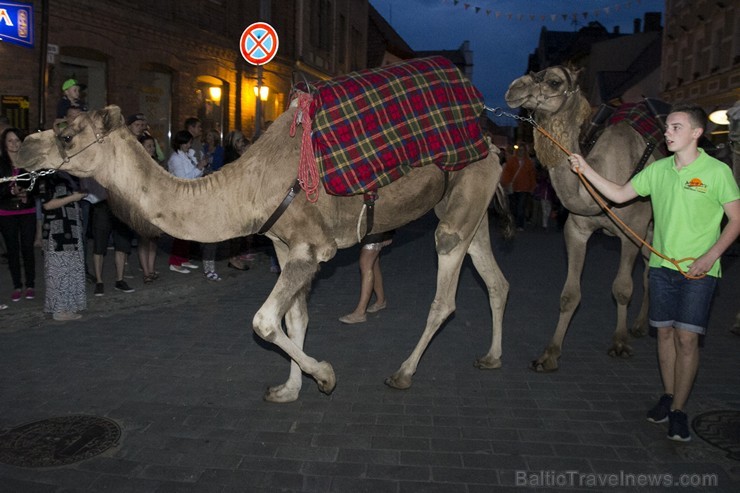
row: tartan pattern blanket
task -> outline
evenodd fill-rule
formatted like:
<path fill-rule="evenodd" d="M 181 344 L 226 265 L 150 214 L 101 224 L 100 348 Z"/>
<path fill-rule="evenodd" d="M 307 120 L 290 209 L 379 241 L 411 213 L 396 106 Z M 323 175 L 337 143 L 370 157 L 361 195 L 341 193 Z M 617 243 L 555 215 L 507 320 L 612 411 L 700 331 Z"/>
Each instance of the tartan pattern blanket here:
<path fill-rule="evenodd" d="M 482 95 L 448 59 L 441 57 L 431 57 L 411 60 L 380 68 L 354 72 L 336 79 L 315 83 L 309 115 L 313 118 L 312 147 L 324 186 L 328 194 L 344 196 L 374 191 L 409 172 L 412 168 L 433 163 L 443 170 L 454 171 L 485 157 L 489 151 L 478 120 L 484 109 Z"/>
<path fill-rule="evenodd" d="M 612 125 L 625 120 L 639 133 L 649 141 L 656 145 L 661 143 L 664 138 L 661 128 L 655 118 L 645 104 L 641 102 L 639 103 L 627 103 L 618 107 L 616 112 L 607 120 L 607 125 Z"/>

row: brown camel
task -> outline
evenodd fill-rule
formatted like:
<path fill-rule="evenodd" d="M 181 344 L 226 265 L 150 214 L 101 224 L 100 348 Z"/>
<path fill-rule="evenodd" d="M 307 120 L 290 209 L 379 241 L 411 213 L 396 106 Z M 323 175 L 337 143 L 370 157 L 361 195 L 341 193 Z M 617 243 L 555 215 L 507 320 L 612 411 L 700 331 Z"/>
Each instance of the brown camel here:
<path fill-rule="evenodd" d="M 173 177 L 155 163 L 128 130 L 118 107 L 112 106 L 79 117 L 58 135 L 50 130 L 30 135 L 21 147 L 20 158 L 29 170 L 55 167 L 79 176 L 92 176 L 131 212 L 130 222 L 139 229 L 149 224 L 175 237 L 203 242 L 215 242 L 258 232 L 285 197 L 298 172 L 302 129 L 291 139 L 289 131 L 296 109 L 292 107 L 274 121 L 267 132 L 236 162 L 204 178 L 184 180 Z M 455 296 L 462 262 L 467 252 L 487 287 L 492 317 L 492 342 L 488 352 L 474 363 L 480 368 L 500 368 L 502 321 L 509 286 L 493 257 L 486 209 L 498 185 L 500 168 L 496 154 L 491 155 L 449 175 L 448 181 L 437 166 L 421 166 L 379 190 L 380 199 L 376 205 L 373 231 L 380 232 L 398 228 L 433 209 L 440 220 L 435 233 L 438 267 L 436 294 L 422 336 L 411 354 L 385 383 L 400 390 L 410 387 L 421 356 L 441 324 L 455 309 Z M 292 359 L 288 381 L 268 389 L 264 399 L 277 403 L 297 400 L 301 387 L 301 371 L 313 376 L 322 392 L 331 393 L 336 385 L 335 374 L 330 363 L 314 359 L 302 350 L 308 324 L 307 295 L 320 263 L 332 259 L 338 249 L 357 244 L 357 224 L 363 210 L 363 196 L 340 197 L 326 194 L 321 188 L 316 203 L 309 202 L 303 192 L 297 196 L 266 234 L 274 243 L 282 270 L 274 289 L 253 318 L 253 329 L 260 337 L 279 346 Z M 281 327 L 284 317 L 288 334 Z"/>
<path fill-rule="evenodd" d="M 739 186 L 740 184 L 740 101 L 738 101 L 728 110 L 729 128 L 729 134 L 728 136 L 730 148 L 732 152 L 732 156 L 733 174 Z M 735 335 L 740 335 L 740 313 L 738 311 L 735 322 L 731 330 Z"/>
<path fill-rule="evenodd" d="M 612 286 L 612 292 L 617 304 L 617 324 L 608 353 L 612 356 L 628 357 L 632 355 L 627 327 L 627 308 L 633 292 L 632 270 L 640 249 L 639 243 L 627 235 L 607 216 L 568 166 L 566 153 L 539 132 L 534 132 L 534 140 L 537 157 L 548 169 L 553 186 L 560 200 L 570 212 L 564 228 L 568 266 L 567 278 L 560 297 L 560 316 L 552 340 L 541 356 L 532 362 L 531 368 L 537 371 L 557 371 L 564 337 L 581 298 L 580 281 L 585 259 L 588 240 L 595 231 L 602 229 L 618 237 L 622 244 L 618 271 Z M 524 107 L 532 112 L 534 121 L 557 140 L 565 148 L 575 153 L 579 150 L 579 134 L 591 111 L 589 103 L 580 92 L 576 83 L 577 73 L 558 65 L 538 73 L 522 76 L 511 83 L 505 97 L 510 107 Z M 645 139 L 627 123 L 621 122 L 606 128 L 588 155 L 589 164 L 604 177 L 623 184 L 630 178 L 646 147 Z M 612 209 L 638 234 L 644 238 L 648 232 L 652 214 L 650 203 L 643 198 Z M 641 336 L 647 332 L 647 265 L 645 265 L 644 294 L 641 311 L 632 329 L 632 335 Z M 655 161 L 652 155 L 648 162 Z"/>

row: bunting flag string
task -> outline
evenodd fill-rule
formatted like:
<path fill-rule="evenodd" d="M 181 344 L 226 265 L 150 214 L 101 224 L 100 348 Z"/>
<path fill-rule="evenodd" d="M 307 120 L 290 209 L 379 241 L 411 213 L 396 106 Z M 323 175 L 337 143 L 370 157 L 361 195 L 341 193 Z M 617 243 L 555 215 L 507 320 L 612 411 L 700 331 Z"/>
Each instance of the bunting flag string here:
<path fill-rule="evenodd" d="M 590 18 L 597 19 L 601 16 L 608 16 L 612 13 L 617 13 L 631 8 L 635 5 L 639 5 L 650 0 L 627 0 L 623 2 L 591 10 L 586 11 L 562 13 L 523 13 L 502 11 L 460 0 L 440 0 L 444 4 L 451 4 L 455 7 L 463 6 L 464 11 L 471 11 L 477 14 L 484 14 L 487 18 L 492 16 L 497 20 L 502 19 L 522 21 L 526 19 L 543 22 L 549 19 L 552 22 L 556 22 L 561 19 L 566 22 L 577 23 L 581 18 L 585 21 Z"/>

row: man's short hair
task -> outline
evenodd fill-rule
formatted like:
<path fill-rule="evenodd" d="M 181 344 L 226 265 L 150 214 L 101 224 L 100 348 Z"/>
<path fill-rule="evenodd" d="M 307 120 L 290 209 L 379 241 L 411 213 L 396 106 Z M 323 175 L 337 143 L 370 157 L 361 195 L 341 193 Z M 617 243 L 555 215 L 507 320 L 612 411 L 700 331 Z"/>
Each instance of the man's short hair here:
<path fill-rule="evenodd" d="M 701 106 L 691 103 L 677 103 L 672 106 L 671 113 L 681 112 L 686 113 L 693 128 L 700 128 L 704 131 L 706 129 L 708 118 L 706 111 Z"/>
<path fill-rule="evenodd" d="M 126 120 L 126 125 L 129 126 L 135 122 L 138 121 L 142 121 L 146 123 L 148 121 L 143 113 L 138 113 L 136 114 L 130 115 Z"/>
<path fill-rule="evenodd" d="M 186 129 L 190 127 L 195 125 L 200 122 L 200 119 L 196 117 L 190 117 L 185 120 L 184 125 Z"/>

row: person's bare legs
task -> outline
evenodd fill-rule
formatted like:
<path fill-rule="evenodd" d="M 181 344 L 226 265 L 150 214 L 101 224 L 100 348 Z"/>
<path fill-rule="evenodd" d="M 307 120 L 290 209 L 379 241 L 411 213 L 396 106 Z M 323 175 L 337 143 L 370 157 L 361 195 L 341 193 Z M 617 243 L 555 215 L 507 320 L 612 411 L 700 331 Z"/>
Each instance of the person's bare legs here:
<path fill-rule="evenodd" d="M 149 278 L 155 274 L 155 265 L 157 246 L 156 242 L 153 239 L 141 237 L 139 240 L 138 251 L 138 257 L 142 269 L 145 282 L 147 278 Z"/>
<path fill-rule="evenodd" d="M 669 327 L 658 329 L 658 357 L 665 393 L 673 396 L 672 409 L 683 410 L 691 390 L 697 372 L 699 361 L 698 334 Z"/>
<path fill-rule="evenodd" d="M 362 248 L 360 254 L 359 263 L 361 274 L 361 292 L 359 301 L 354 311 L 338 319 L 344 323 L 350 324 L 362 322 L 366 321 L 366 309 L 372 295 L 375 285 L 375 265 L 381 250 Z"/>
<path fill-rule="evenodd" d="M 104 259 L 103 255 L 94 254 L 93 258 L 94 268 L 97 283 L 102 283 L 102 273 L 103 259 Z"/>
<path fill-rule="evenodd" d="M 383 309 L 386 307 L 386 300 L 384 291 L 383 280 L 380 264 L 380 252 L 378 252 L 373 265 L 373 279 L 374 277 L 373 289 L 376 299 L 375 303 L 366 309 L 366 312 L 373 313 Z"/>
<path fill-rule="evenodd" d="M 125 252 L 119 251 L 115 251 L 115 261 L 116 277 L 116 281 L 122 281 L 124 277 L 124 272 L 127 255 Z"/>

